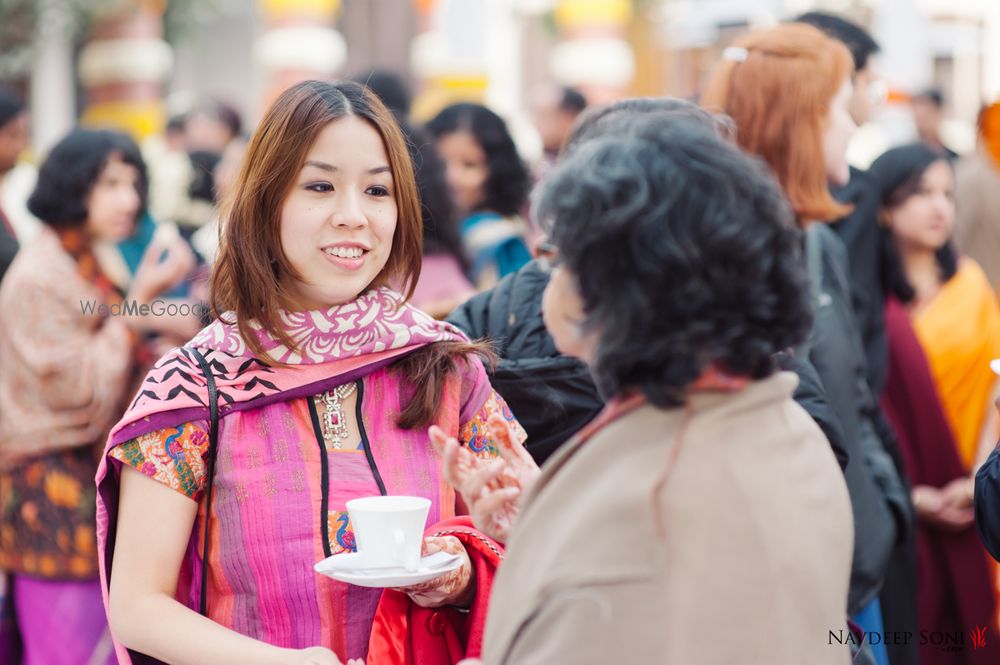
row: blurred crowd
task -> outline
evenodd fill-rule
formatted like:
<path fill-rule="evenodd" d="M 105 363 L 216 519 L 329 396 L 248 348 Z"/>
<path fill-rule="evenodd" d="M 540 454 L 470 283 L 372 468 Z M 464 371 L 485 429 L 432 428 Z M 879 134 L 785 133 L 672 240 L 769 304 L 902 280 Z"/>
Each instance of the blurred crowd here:
<path fill-rule="evenodd" d="M 947 101 L 933 88 L 908 100 L 918 136 L 881 154 L 866 170 L 847 165 L 848 142 L 885 101 L 875 41 L 862 27 L 832 14 L 812 13 L 736 38 L 713 68 L 698 99 L 634 98 L 594 107 L 579 90 L 554 85 L 533 91 L 530 114 L 544 150 L 532 164 L 523 159 L 506 121 L 482 103 L 456 103 L 419 123 L 405 79 L 389 71 L 364 72 L 341 83 L 304 82 L 283 93 L 255 128 L 220 100 L 207 99 L 170 118 L 163 134 L 139 144 L 114 128 L 76 128 L 34 165 L 21 159 L 29 142 L 27 107 L 15 94 L 0 94 L 0 663 L 168 663 L 453 663 L 467 656 L 491 664 L 625 662 L 927 665 L 996 663 L 1000 648 L 1000 469 L 998 420 L 1000 333 L 1000 101 L 982 106 L 975 151 L 958 155 L 940 136 Z M 462 553 L 463 567 L 425 586 L 364 594 L 292 566 L 355 549 L 345 501 L 376 493 L 422 495 L 434 501 L 427 548 Z M 428 609 L 447 630 L 421 629 Z"/>

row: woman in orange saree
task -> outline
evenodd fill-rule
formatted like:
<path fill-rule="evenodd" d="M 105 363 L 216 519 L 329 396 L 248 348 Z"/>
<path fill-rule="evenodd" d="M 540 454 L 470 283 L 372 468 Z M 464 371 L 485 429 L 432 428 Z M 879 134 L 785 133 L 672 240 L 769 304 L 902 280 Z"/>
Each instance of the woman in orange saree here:
<path fill-rule="evenodd" d="M 947 159 L 926 145 L 917 144 L 889 150 L 870 167 L 882 191 L 882 223 L 886 230 L 886 280 L 889 290 L 886 317 L 890 354 L 889 375 L 882 401 L 886 414 L 896 430 L 913 489 L 913 503 L 918 516 L 918 612 L 921 631 L 963 635 L 981 625 L 986 632 L 986 648 L 965 648 L 958 654 L 928 640 L 921 640 L 921 664 L 995 662 L 1000 645 L 993 620 L 996 604 L 989 562 L 973 528 L 973 476 L 982 460 L 995 444 L 997 423 L 992 406 L 998 383 L 989 362 L 1000 355 L 1000 307 L 983 271 L 973 260 L 957 256 L 949 241 L 954 227 L 953 174 Z"/>

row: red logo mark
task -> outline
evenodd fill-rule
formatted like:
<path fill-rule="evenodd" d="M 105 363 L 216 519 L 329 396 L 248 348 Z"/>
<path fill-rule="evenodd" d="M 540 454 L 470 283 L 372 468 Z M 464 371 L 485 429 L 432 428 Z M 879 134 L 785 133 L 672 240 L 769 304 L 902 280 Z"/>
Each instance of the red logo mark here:
<path fill-rule="evenodd" d="M 986 636 L 986 626 L 978 626 L 969 632 L 974 650 L 977 650 L 981 648 L 985 648 L 986 644 L 985 636 Z"/>

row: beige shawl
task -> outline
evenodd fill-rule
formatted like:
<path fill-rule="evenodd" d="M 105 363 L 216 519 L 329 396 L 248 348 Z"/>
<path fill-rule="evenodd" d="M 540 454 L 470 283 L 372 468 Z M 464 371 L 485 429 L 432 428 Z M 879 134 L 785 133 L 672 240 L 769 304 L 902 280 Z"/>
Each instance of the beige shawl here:
<path fill-rule="evenodd" d="M 0 458 L 0 464 L 8 464 L 19 457 L 103 441 L 112 423 L 121 415 L 133 361 L 133 339 L 126 325 L 118 317 L 102 317 L 95 306 L 103 303 L 99 290 L 80 275 L 74 260 L 63 248 L 57 235 L 47 228 L 34 242 L 20 250 L 0 286 Z"/>

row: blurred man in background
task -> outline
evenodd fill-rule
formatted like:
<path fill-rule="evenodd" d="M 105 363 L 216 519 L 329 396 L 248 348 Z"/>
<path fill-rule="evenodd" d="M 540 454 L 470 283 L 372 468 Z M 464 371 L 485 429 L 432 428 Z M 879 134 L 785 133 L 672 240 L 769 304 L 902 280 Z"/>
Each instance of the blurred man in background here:
<path fill-rule="evenodd" d="M 537 91 L 531 105 L 532 119 L 542 141 L 543 155 L 536 169 L 536 178 L 540 178 L 553 166 L 571 127 L 579 115 L 587 106 L 587 101 L 581 93 L 571 87 L 561 87 L 547 86 Z"/>
<path fill-rule="evenodd" d="M 945 144 L 941 135 L 941 126 L 943 121 L 945 101 L 943 94 L 940 89 L 931 88 L 914 96 L 911 100 L 912 111 L 919 139 L 934 148 L 945 152 L 952 160 L 957 159 L 959 155 Z"/>

